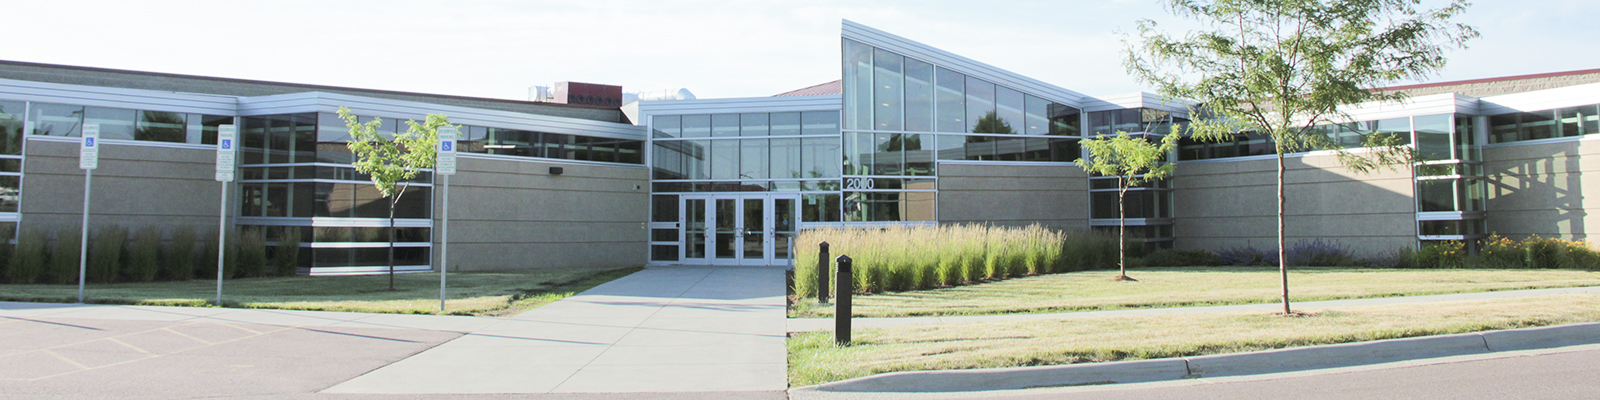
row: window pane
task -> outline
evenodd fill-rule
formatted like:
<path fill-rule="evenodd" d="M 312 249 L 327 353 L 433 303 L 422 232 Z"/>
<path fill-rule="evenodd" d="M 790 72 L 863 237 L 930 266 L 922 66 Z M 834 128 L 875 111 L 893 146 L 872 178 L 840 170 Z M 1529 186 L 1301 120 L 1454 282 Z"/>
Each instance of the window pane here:
<path fill-rule="evenodd" d="M 301 113 L 292 116 L 294 125 L 292 143 L 293 158 L 292 162 L 314 162 L 316 157 L 316 146 L 318 114 L 314 113 Z"/>
<path fill-rule="evenodd" d="M 905 175 L 924 176 L 934 176 L 935 156 L 935 139 L 933 134 L 906 134 L 903 145 L 905 157 Z"/>
<path fill-rule="evenodd" d="M 145 111 L 140 111 L 134 136 L 136 140 L 184 143 L 187 135 L 186 114 L 169 112 Z"/>
<path fill-rule="evenodd" d="M 872 129 L 872 110 L 873 104 L 871 97 L 873 92 L 872 75 L 873 48 L 845 38 L 843 45 L 844 80 L 843 84 L 845 95 L 843 101 L 843 111 L 846 127 L 850 129 Z"/>
<path fill-rule="evenodd" d="M 132 110 L 100 107 L 85 107 L 85 124 L 99 124 L 100 134 L 101 139 L 117 139 L 130 140 L 134 139 L 136 112 Z"/>
<path fill-rule="evenodd" d="M 293 132 L 293 123 L 291 115 L 277 115 L 266 117 L 268 123 L 266 148 L 267 158 L 267 163 L 288 163 L 291 159 Z"/>
<path fill-rule="evenodd" d="M 1025 128 L 1022 132 L 1031 135 L 1040 135 L 1049 134 L 1049 107 L 1051 103 L 1047 101 L 1031 95 L 1026 95 L 1024 102 L 1024 112 Z"/>
<path fill-rule="evenodd" d="M 944 160 L 961 160 L 965 159 L 965 137 L 958 135 L 937 135 L 937 159 Z"/>
<path fill-rule="evenodd" d="M 35 102 L 31 104 L 31 115 L 29 121 L 34 122 L 34 130 L 32 134 L 38 135 L 78 137 L 81 133 L 81 126 L 83 122 L 84 108 L 80 106 L 61 105 Z"/>
<path fill-rule="evenodd" d="M 795 138 L 787 138 L 785 139 L 771 139 L 770 176 L 774 179 L 784 179 L 803 178 L 801 166 L 801 139 Z"/>
<path fill-rule="evenodd" d="M 1520 120 L 1519 128 L 1521 140 L 1528 140 L 1545 139 L 1555 137 L 1554 126 L 1553 110 L 1544 110 L 1519 114 Z"/>
<path fill-rule="evenodd" d="M 654 151 L 652 158 L 654 179 L 687 179 L 688 174 L 686 162 L 690 153 L 689 149 L 694 143 L 690 141 L 656 141 L 653 147 Z"/>
<path fill-rule="evenodd" d="M 905 130 L 930 132 L 934 130 L 934 67 L 930 64 L 909 58 L 905 58 Z"/>
<path fill-rule="evenodd" d="M 25 127 L 24 122 L 25 103 L 18 101 L 0 101 L 0 154 L 17 155 L 21 154 L 21 143 L 25 134 L 23 131 Z"/>
<path fill-rule="evenodd" d="M 838 113 L 831 111 L 813 111 L 802 113 L 803 124 L 802 135 L 836 135 L 839 133 L 838 120 Z"/>
<path fill-rule="evenodd" d="M 711 179 L 726 180 L 738 179 L 739 167 L 739 142 L 732 140 L 723 140 L 719 141 L 712 141 Z"/>
<path fill-rule="evenodd" d="M 682 133 L 682 137 L 710 137 L 710 127 L 711 123 L 709 115 L 685 115 L 681 117 Z"/>
<path fill-rule="evenodd" d="M 1451 133 L 1451 114 L 1414 117 L 1416 141 L 1420 158 L 1427 160 L 1442 160 L 1453 159 L 1451 151 L 1452 146 Z"/>
<path fill-rule="evenodd" d="M 844 173 L 850 175 L 864 175 L 869 174 L 871 161 L 870 144 L 873 133 L 853 132 L 843 133 L 841 139 L 843 146 L 843 155 L 845 167 Z M 862 141 L 864 135 L 867 139 Z"/>
<path fill-rule="evenodd" d="M 1078 139 L 1050 139 L 1049 142 L 1051 156 L 1051 160 L 1057 162 L 1073 162 L 1082 157 L 1081 156 Z"/>
<path fill-rule="evenodd" d="M 776 136 L 789 136 L 801 134 L 801 113 L 797 112 L 788 112 L 784 113 L 770 113 L 771 135 Z"/>
<path fill-rule="evenodd" d="M 981 136 L 965 136 L 966 142 L 964 148 L 966 160 L 996 160 L 996 153 L 993 138 Z"/>
<path fill-rule="evenodd" d="M 898 175 L 902 173 L 904 164 L 903 151 L 903 134 L 879 133 L 875 134 L 873 146 L 874 152 L 874 159 L 873 174 L 878 175 Z"/>
<path fill-rule="evenodd" d="M 969 123 L 967 132 L 980 133 L 1010 133 L 1009 129 L 1003 132 L 995 110 L 995 85 L 977 78 L 966 77 L 966 119 Z"/>
<path fill-rule="evenodd" d="M 1455 197 L 1457 193 L 1455 186 L 1457 180 L 1451 179 L 1445 180 L 1426 180 L 1418 181 L 1418 200 L 1421 211 L 1463 211 L 1457 209 Z"/>
<path fill-rule="evenodd" d="M 840 176 L 840 162 L 838 158 L 839 148 L 839 139 L 835 137 L 822 137 L 818 138 L 802 138 L 802 166 L 805 178 L 836 178 Z"/>
<path fill-rule="evenodd" d="M 874 53 L 874 98 L 873 96 L 875 130 L 903 130 L 902 108 L 904 99 L 901 91 L 903 83 L 902 72 L 903 56 L 879 49 Z"/>
<path fill-rule="evenodd" d="M 1050 122 L 1049 134 L 1054 135 L 1079 136 L 1081 131 L 1081 118 L 1079 109 L 1066 105 L 1055 103 L 1050 103 L 1048 107 Z"/>
<path fill-rule="evenodd" d="M 965 86 L 965 75 L 941 68 L 936 68 L 936 129 L 940 132 L 950 132 L 955 133 L 966 132 L 965 117 L 966 113 Z"/>
<path fill-rule="evenodd" d="M 996 96 L 997 114 L 1006 133 L 1021 133 L 1026 125 L 1024 119 L 1024 114 L 1023 110 L 1025 101 L 1022 93 L 999 85 L 996 90 Z"/>
<path fill-rule="evenodd" d="M 819 194 L 806 194 L 802 195 L 802 222 L 836 222 L 840 221 L 840 194 Z"/>
<path fill-rule="evenodd" d="M 764 136 L 769 134 L 769 129 L 768 114 L 764 113 L 748 113 L 741 115 L 741 136 Z"/>
<path fill-rule="evenodd" d="M 681 117 L 674 115 L 672 116 L 656 116 L 652 117 L 652 128 L 654 137 L 661 138 L 673 138 L 681 136 Z"/>
<path fill-rule="evenodd" d="M 1003 161 L 1021 161 L 1022 159 L 1026 141 L 1024 138 L 998 138 L 995 142 L 996 147 L 997 159 Z"/>
<path fill-rule="evenodd" d="M 768 179 L 768 139 L 743 139 L 738 141 L 741 148 L 740 159 L 740 172 L 737 179 Z"/>
<path fill-rule="evenodd" d="M 16 176 L 0 176 L 0 212 L 17 212 L 20 189 L 20 177 Z M 0 234 L 8 234 L 10 233 L 0 229 Z"/>
<path fill-rule="evenodd" d="M 678 222 L 679 216 L 679 200 L 677 195 L 652 195 L 652 222 Z"/>
<path fill-rule="evenodd" d="M 740 114 L 717 114 L 712 116 L 712 137 L 730 137 L 739 136 L 739 131 L 741 123 Z"/>

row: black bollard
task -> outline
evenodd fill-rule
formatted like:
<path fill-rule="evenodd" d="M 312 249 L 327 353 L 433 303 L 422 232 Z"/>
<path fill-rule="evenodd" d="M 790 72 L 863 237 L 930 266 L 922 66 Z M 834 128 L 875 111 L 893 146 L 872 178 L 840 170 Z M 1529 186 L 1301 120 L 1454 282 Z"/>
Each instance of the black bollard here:
<path fill-rule="evenodd" d="M 835 323 L 836 321 L 835 335 L 836 343 L 840 345 L 848 345 L 851 341 L 850 323 L 851 319 L 851 296 L 853 289 L 852 259 L 845 255 L 841 255 L 836 260 L 838 270 L 836 274 L 837 279 L 836 288 Z"/>
<path fill-rule="evenodd" d="M 817 270 L 817 300 L 819 304 L 827 304 L 829 293 L 829 270 L 828 266 L 829 258 L 829 244 L 826 242 L 821 242 Z"/>

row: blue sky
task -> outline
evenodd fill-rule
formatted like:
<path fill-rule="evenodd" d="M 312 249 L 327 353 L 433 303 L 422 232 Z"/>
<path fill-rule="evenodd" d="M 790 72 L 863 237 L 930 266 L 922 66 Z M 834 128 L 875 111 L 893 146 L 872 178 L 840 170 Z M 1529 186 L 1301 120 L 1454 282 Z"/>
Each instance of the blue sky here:
<path fill-rule="evenodd" d="M 110 1 L 32 0 L 3 6 L 7 21 L 0 29 L 0 59 L 214 76 L 525 100 L 528 86 L 567 81 L 619 84 L 629 91 L 686 87 L 702 98 L 765 96 L 838 78 L 838 37 L 841 19 L 848 19 L 1089 95 L 1110 95 L 1148 89 L 1127 76 L 1121 64 L 1122 33 L 1132 31 L 1136 19 L 1153 18 L 1173 29 L 1181 28 L 1154 0 L 1050 1 L 732 1 L 710 0 L 664 1 Z M 1467 49 L 1450 52 L 1451 63 L 1434 81 L 1600 68 L 1600 55 L 1593 49 L 1600 6 L 1577 0 L 1480 1 L 1462 19 L 1484 34 Z"/>

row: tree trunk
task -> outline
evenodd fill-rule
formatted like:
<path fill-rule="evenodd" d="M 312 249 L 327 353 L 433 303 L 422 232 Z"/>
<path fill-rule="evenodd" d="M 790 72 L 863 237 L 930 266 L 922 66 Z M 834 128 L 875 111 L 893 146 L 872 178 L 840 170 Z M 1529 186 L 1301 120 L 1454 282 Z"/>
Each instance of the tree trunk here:
<path fill-rule="evenodd" d="M 1127 191 L 1126 180 L 1119 183 L 1120 188 L 1118 193 L 1119 235 L 1119 280 L 1127 280 L 1126 269 L 1126 260 L 1125 256 L 1126 250 L 1125 203 L 1124 198 Z"/>
<path fill-rule="evenodd" d="M 1284 192 L 1284 184 L 1285 168 L 1283 150 L 1280 146 L 1277 152 L 1277 174 L 1276 178 L 1277 204 L 1277 234 L 1278 254 L 1280 262 L 1281 295 L 1284 315 L 1291 315 L 1287 273 L 1287 266 L 1285 232 L 1285 212 L 1286 198 Z"/>
<path fill-rule="evenodd" d="M 395 291 L 394 278 L 395 280 L 395 268 L 394 253 L 396 238 L 395 215 L 395 210 L 399 199 L 402 197 L 409 185 L 401 185 L 401 190 L 394 197 L 390 203 L 389 212 L 388 243 L 387 257 L 388 261 L 389 277 L 389 291 Z"/>

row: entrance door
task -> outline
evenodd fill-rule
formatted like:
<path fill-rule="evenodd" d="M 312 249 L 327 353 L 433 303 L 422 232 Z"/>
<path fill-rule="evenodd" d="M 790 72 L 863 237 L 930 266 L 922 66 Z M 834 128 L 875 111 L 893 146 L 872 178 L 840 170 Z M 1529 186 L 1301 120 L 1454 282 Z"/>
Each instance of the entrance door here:
<path fill-rule="evenodd" d="M 683 197 L 684 230 L 683 235 L 684 262 L 691 264 L 716 265 L 787 266 L 790 262 L 792 244 L 798 223 L 797 196 L 766 194 L 730 194 L 726 195 L 691 195 Z"/>

